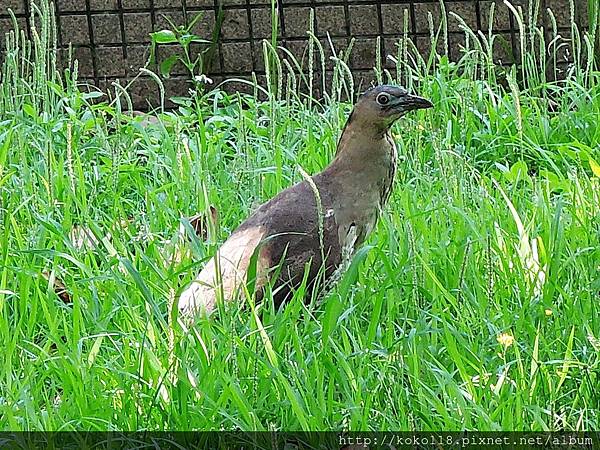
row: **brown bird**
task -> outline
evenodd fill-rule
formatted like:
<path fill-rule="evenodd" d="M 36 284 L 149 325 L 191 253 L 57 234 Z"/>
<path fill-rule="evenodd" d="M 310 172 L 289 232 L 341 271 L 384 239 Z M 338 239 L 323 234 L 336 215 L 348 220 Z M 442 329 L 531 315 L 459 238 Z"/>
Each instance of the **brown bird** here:
<path fill-rule="evenodd" d="M 335 158 L 322 172 L 292 186 L 262 205 L 234 231 L 187 289 L 181 294 L 178 305 L 181 314 L 212 313 L 219 298 L 228 301 L 236 298 L 247 281 L 252 256 L 256 254 L 256 276 L 254 284 L 258 298 L 262 297 L 264 284 L 272 280 L 274 302 L 279 306 L 302 283 L 307 271 L 307 290 L 322 289 L 325 283 L 338 278 L 355 252 L 363 243 L 375 226 L 379 212 L 390 196 L 396 169 L 397 150 L 390 134 L 390 126 L 408 111 L 434 106 L 427 99 L 408 94 L 403 88 L 383 84 L 367 90 L 359 99 L 349 117 L 338 144 Z"/>

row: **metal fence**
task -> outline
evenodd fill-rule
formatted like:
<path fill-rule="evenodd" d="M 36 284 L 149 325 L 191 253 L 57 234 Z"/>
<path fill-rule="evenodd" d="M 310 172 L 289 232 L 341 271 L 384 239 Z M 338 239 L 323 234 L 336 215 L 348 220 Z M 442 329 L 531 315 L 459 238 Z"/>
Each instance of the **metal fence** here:
<path fill-rule="evenodd" d="M 492 0 L 445 0 L 443 10 L 438 0 L 280 0 L 273 8 L 270 0 L 54 0 L 61 60 L 66 65 L 69 43 L 79 63 L 80 78 L 102 88 L 118 78 L 123 84 L 139 74 L 139 68 L 146 64 L 149 54 L 149 32 L 172 27 L 169 22 L 179 25 L 187 23 L 200 12 L 202 17 L 193 29 L 194 33 L 209 40 L 215 28 L 219 28 L 215 52 L 208 73 L 217 83 L 227 78 L 250 78 L 254 72 L 260 82 L 264 77 L 263 39 L 270 39 L 274 10 L 278 23 L 278 44 L 284 46 L 299 60 L 304 56 L 308 40 L 307 32 L 312 16 L 315 35 L 322 41 L 326 60 L 331 56 L 331 44 L 338 51 L 348 48 L 351 37 L 355 39 L 348 65 L 356 78 L 366 81 L 372 78 L 377 55 L 381 55 L 385 65 L 386 55 L 397 53 L 397 41 L 403 37 L 405 30 L 421 52 L 428 53 L 430 48 L 430 16 L 436 29 L 444 13 L 447 21 L 449 57 L 456 59 L 465 40 L 458 21 L 451 13 L 458 14 L 471 29 L 486 31 L 491 27 L 500 37 L 494 50 L 497 59 L 508 62 L 519 55 L 518 27 L 514 16 L 504 2 Z M 566 38 L 570 37 L 572 12 L 580 28 L 587 26 L 587 0 L 575 0 L 573 11 L 569 0 L 532 0 L 541 6 L 539 20 L 551 30 L 551 19 L 545 9 L 550 8 L 554 13 L 559 31 Z M 28 27 L 31 6 L 28 0 L 0 0 L 0 35 L 12 28 L 8 10 L 12 9 L 22 27 Z M 130 87 L 134 103 L 139 108 L 158 101 L 158 89 L 150 77 L 141 77 Z M 165 83 L 167 95 L 185 95 L 190 87 L 184 66 L 176 65 Z M 158 49 L 157 62 L 181 50 L 176 46 L 163 46 Z M 530 9 L 526 0 L 513 0 L 512 5 L 521 6 L 526 16 Z M 489 14 L 492 3 L 496 5 L 493 23 L 489 24 Z M 228 89 L 244 89 L 243 85 L 232 83 Z M 333 68 L 329 61 L 325 70 L 330 74 Z"/>

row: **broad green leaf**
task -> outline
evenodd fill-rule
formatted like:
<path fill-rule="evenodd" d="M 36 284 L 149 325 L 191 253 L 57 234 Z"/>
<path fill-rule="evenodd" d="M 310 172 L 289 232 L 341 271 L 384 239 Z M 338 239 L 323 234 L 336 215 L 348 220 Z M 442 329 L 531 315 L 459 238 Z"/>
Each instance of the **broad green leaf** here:
<path fill-rule="evenodd" d="M 155 32 L 150 34 L 151 38 L 154 43 L 161 44 L 177 43 L 177 38 L 174 32 L 170 30 L 160 30 L 162 31 Z"/>
<path fill-rule="evenodd" d="M 101 346 L 102 343 L 105 336 L 101 335 L 96 338 L 88 356 L 87 363 L 88 361 L 88 367 L 92 366 L 100 350 Z"/>
<path fill-rule="evenodd" d="M 33 106 L 29 104 L 24 104 L 23 107 L 23 111 L 29 116 L 34 119 L 38 119 L 38 115 Z"/>
<path fill-rule="evenodd" d="M 588 161 L 591 169 L 593 173 L 596 177 L 600 177 L 600 165 L 591 157 L 589 157 Z"/>
<path fill-rule="evenodd" d="M 531 360 L 529 377 L 530 381 L 529 396 L 530 401 L 531 401 L 537 382 L 537 374 L 539 366 L 539 344 L 540 330 L 540 326 L 538 325 L 533 348 Z"/>
<path fill-rule="evenodd" d="M 555 392 L 558 393 L 561 387 L 565 381 L 567 377 L 570 368 L 576 361 L 572 361 L 573 353 L 573 345 L 574 341 L 575 325 L 571 329 L 571 330 L 567 344 L 567 346 L 563 360 L 563 365 L 561 370 L 559 370 L 559 374 L 560 378 L 557 386 Z"/>
<path fill-rule="evenodd" d="M 181 36 L 179 40 L 180 44 L 185 47 L 187 47 L 191 42 L 200 43 L 210 43 L 210 41 L 203 39 L 200 37 L 196 35 L 190 34 L 186 34 L 182 36 Z"/>
<path fill-rule="evenodd" d="M 5 162 L 7 157 L 9 148 L 11 147 L 12 132 L 13 131 L 9 129 L 7 133 L 6 132 L 4 141 L 0 147 L 0 175 L 1 177 L 3 171 Z"/>
<path fill-rule="evenodd" d="M 161 62 L 159 67 L 160 67 L 160 74 L 167 78 L 170 76 L 170 72 L 173 66 L 177 61 L 178 60 L 178 56 L 176 55 L 172 55 Z"/>

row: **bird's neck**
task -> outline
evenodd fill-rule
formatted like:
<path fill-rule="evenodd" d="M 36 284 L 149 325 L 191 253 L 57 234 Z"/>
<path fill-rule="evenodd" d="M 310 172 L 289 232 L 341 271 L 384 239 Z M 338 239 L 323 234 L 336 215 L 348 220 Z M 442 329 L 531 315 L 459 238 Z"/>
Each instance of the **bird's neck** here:
<path fill-rule="evenodd" d="M 385 176 L 388 172 L 389 165 L 392 161 L 395 148 L 389 130 L 378 130 L 368 129 L 364 127 L 351 127 L 347 126 L 344 130 L 338 144 L 335 157 L 329 167 L 340 170 L 346 169 L 358 173 L 363 173 L 370 174 L 375 177 L 380 177 Z"/>
<path fill-rule="evenodd" d="M 381 134 L 369 134 L 358 128 L 347 127 L 342 134 L 338 146 L 336 156 L 327 168 L 316 176 L 317 184 L 325 183 L 336 187 L 338 208 L 336 219 L 341 223 L 369 223 L 373 224 L 373 218 L 377 216 L 379 210 L 386 202 L 391 191 L 396 170 L 396 161 L 397 157 L 395 145 L 389 132 L 385 131 Z"/>

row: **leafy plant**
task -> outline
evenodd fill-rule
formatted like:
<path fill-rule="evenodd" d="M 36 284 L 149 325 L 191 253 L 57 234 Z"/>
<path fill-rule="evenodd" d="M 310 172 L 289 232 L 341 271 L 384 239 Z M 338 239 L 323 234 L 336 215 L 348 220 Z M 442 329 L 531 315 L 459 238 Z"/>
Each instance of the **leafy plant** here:
<path fill-rule="evenodd" d="M 151 54 L 150 59 L 153 63 L 156 59 L 157 47 L 161 45 L 174 45 L 179 47 L 181 52 L 167 57 L 158 63 L 159 71 L 163 77 L 169 78 L 172 70 L 176 63 L 181 63 L 185 68 L 196 89 L 203 90 L 205 84 L 213 82 L 207 76 L 206 71 L 211 65 L 215 52 L 223 19 L 223 14 L 220 8 L 216 17 L 216 22 L 212 32 L 211 40 L 207 40 L 193 33 L 193 29 L 202 18 L 203 12 L 198 13 L 187 25 L 176 25 L 169 18 L 165 17 L 171 28 L 151 33 Z M 194 48 L 199 46 L 200 50 Z"/>

